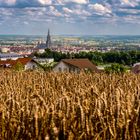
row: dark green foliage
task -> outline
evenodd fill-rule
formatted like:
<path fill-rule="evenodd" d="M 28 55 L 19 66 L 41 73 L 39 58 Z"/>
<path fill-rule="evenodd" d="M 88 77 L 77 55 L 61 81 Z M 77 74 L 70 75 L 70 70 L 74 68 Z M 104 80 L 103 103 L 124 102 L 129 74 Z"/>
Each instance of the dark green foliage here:
<path fill-rule="evenodd" d="M 116 63 L 112 64 L 110 67 L 106 67 L 105 70 L 106 73 L 119 73 L 117 74 L 122 73 L 123 73 L 127 71 L 127 69 L 122 65 Z"/>
<path fill-rule="evenodd" d="M 72 53 L 71 54 L 69 53 L 65 54 L 61 52 L 59 52 L 51 51 L 50 49 L 46 49 L 45 53 L 41 54 L 37 54 L 36 52 L 35 56 L 43 58 L 49 58 L 53 57 L 56 62 L 60 61 L 61 59 L 72 58 L 87 58 L 93 62 L 97 64 L 108 63 L 117 63 L 125 65 L 132 65 L 137 62 L 140 61 L 140 51 L 136 51 L 118 52 L 117 51 L 113 52 L 108 52 L 104 53 L 98 52 L 88 52 Z"/>

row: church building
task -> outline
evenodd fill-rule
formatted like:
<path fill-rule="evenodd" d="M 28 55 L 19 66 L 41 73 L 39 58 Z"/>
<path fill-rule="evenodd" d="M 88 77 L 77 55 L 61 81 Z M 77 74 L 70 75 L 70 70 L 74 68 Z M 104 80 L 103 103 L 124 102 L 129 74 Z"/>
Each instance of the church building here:
<path fill-rule="evenodd" d="M 48 48 L 51 48 L 51 38 L 49 29 L 48 28 L 48 33 L 46 43 L 38 43 L 37 47 L 36 48 L 40 50 L 44 50 Z"/>

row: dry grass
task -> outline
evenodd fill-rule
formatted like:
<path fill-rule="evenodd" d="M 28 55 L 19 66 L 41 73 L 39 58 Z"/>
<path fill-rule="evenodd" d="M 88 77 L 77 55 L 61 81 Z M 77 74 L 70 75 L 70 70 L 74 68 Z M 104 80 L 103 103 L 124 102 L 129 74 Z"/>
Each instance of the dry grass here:
<path fill-rule="evenodd" d="M 1 71 L 0 74 L 0 139 L 3 140 L 110 140 L 108 139 L 117 140 L 115 139 L 135 140 L 140 139 L 140 75 L 127 74 L 123 75 L 89 74 L 82 73 L 78 75 L 74 74 L 60 73 L 30 72 L 21 72 Z"/>

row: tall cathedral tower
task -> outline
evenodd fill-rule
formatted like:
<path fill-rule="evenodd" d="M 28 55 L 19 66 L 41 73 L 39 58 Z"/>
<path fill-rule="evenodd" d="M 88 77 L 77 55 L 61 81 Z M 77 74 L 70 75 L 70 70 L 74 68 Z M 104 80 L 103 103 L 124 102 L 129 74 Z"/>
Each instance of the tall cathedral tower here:
<path fill-rule="evenodd" d="M 46 42 L 46 47 L 49 48 L 51 47 L 51 41 L 50 30 L 48 29 L 47 41 Z"/>

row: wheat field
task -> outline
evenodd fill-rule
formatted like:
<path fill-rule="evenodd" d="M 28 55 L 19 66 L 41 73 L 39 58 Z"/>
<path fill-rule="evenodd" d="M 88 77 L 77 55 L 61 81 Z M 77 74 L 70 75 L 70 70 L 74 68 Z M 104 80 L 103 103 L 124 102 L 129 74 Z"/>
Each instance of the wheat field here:
<path fill-rule="evenodd" d="M 97 73 L 90 74 L 82 73 L 78 74 L 37 72 L 38 71 L 28 72 L 0 71 L 0 140 L 121 140 L 136 140 L 140 139 L 140 75 L 136 75 L 129 73 L 121 75 Z"/>

